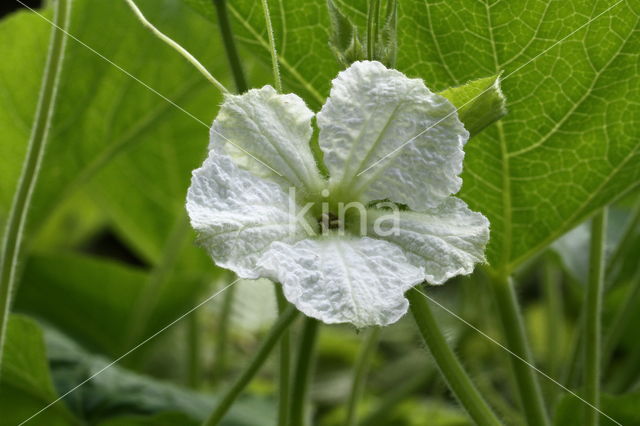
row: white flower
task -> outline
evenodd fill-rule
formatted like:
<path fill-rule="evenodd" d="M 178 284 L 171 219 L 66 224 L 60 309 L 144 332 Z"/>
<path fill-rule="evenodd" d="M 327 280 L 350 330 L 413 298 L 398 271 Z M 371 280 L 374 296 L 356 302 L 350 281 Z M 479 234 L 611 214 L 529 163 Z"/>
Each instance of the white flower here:
<path fill-rule="evenodd" d="M 484 249 L 489 237 L 489 223 L 483 215 L 470 211 L 464 202 L 451 196 L 460 189 L 463 151 L 468 135 L 450 102 L 428 90 L 422 80 L 410 78 L 377 62 L 356 62 L 333 81 L 330 97 L 317 115 L 318 139 L 330 177 L 326 180 L 319 171 L 310 146 L 313 133 L 311 122 L 314 115 L 296 94 L 280 95 L 270 86 L 226 98 L 212 128 L 209 155 L 202 167 L 194 171 L 186 206 L 200 241 L 218 265 L 232 270 L 241 277 L 252 279 L 263 277 L 282 283 L 286 298 L 304 313 L 328 323 L 351 323 L 358 327 L 395 323 L 408 309 L 404 292 L 419 283 L 441 284 L 453 276 L 472 273 L 475 264 L 484 261 Z M 382 209 L 375 200 L 388 200 L 407 209 Z M 386 220 L 392 211 L 394 220 Z"/>

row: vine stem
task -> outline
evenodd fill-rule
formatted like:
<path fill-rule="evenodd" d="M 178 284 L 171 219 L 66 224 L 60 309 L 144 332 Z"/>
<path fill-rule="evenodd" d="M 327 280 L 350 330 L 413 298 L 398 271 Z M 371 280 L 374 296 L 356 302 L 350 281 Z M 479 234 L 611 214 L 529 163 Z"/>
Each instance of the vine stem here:
<path fill-rule="evenodd" d="M 306 413 L 306 397 L 313 369 L 315 349 L 318 327 L 318 320 L 307 317 L 305 320 L 301 338 L 299 342 L 298 351 L 290 404 L 291 404 L 291 411 L 289 420 L 291 425 L 296 426 L 303 426 L 307 424 Z"/>
<path fill-rule="evenodd" d="M 497 426 L 501 423 L 484 400 L 470 379 L 448 344 L 432 313 L 427 299 L 416 287 L 405 293 L 410 303 L 411 310 L 420 332 L 436 363 L 451 390 L 476 424 L 486 426 Z"/>
<path fill-rule="evenodd" d="M 213 3 L 216 10 L 217 19 L 221 34 L 222 39 L 225 49 L 225 51 L 233 77 L 236 88 L 238 93 L 242 93 L 248 90 L 248 86 L 243 68 L 239 56 L 233 35 L 229 20 L 226 3 L 226 0 L 213 0 Z"/>
<path fill-rule="evenodd" d="M 279 67 L 278 57 L 276 48 L 275 43 L 274 33 L 268 5 L 268 0 L 261 0 L 263 11 L 264 13 L 269 43 L 272 62 L 272 67 L 275 87 L 278 93 L 282 93 L 282 84 Z"/>
<path fill-rule="evenodd" d="M 138 20 L 157 37 L 179 53 L 181 55 L 189 62 L 209 81 L 223 93 L 229 93 L 228 89 L 223 85 L 189 52 L 178 43 L 163 33 L 152 24 L 147 19 L 138 7 L 133 0 L 125 0 L 125 1 L 134 13 Z"/>
<path fill-rule="evenodd" d="M 294 306 L 289 306 L 279 317 L 260 346 L 249 364 L 234 384 L 230 387 L 208 419 L 202 424 L 205 426 L 211 426 L 218 425 L 232 405 L 235 400 L 255 375 L 264 363 L 278 341 L 283 332 L 289 327 L 297 315 L 297 311 Z"/>
<path fill-rule="evenodd" d="M 589 266 L 589 276 L 585 304 L 586 308 L 585 323 L 585 368 L 584 372 L 585 384 L 585 399 L 595 407 L 585 406 L 585 426 L 596 426 L 600 423 L 598 410 L 600 402 L 601 350 L 601 326 L 602 302 L 604 283 L 604 254 L 606 230 L 607 209 L 605 208 L 592 219 Z"/>
<path fill-rule="evenodd" d="M 520 399 L 528 424 L 534 426 L 541 426 L 550 425 L 539 383 L 533 369 L 529 365 L 533 365 L 525 331 L 524 324 L 511 278 L 494 277 L 492 281 L 496 304 L 506 341 L 506 347 L 518 357 L 511 357 L 511 364 L 515 377 Z"/>
<path fill-rule="evenodd" d="M 18 266 L 22 252 L 23 235 L 29 211 L 34 190 L 38 181 L 39 173 L 47 142 L 58 93 L 58 87 L 62 70 L 67 37 L 71 19 L 72 0 L 58 0 L 55 4 L 52 28 L 46 62 L 33 125 L 21 174 L 11 206 L 3 238 L 0 254 L 0 319 L 0 366 L 6 337 L 6 332 L 13 295 L 18 277 Z"/>
<path fill-rule="evenodd" d="M 280 341 L 279 366 L 279 387 L 278 410 L 278 426 L 288 426 L 289 422 L 290 402 L 290 390 L 289 386 L 291 367 L 290 355 L 291 351 L 290 334 L 290 330 L 285 330 L 282 335 Z M 281 314 L 286 310 L 289 304 L 285 297 L 280 284 L 274 283 L 278 308 Z"/>
<path fill-rule="evenodd" d="M 351 391 L 347 406 L 347 417 L 346 426 L 356 426 L 357 422 L 357 407 L 363 393 L 367 375 L 380 338 L 382 328 L 376 327 L 367 331 L 362 346 L 361 350 L 356 361 L 354 374 Z"/>

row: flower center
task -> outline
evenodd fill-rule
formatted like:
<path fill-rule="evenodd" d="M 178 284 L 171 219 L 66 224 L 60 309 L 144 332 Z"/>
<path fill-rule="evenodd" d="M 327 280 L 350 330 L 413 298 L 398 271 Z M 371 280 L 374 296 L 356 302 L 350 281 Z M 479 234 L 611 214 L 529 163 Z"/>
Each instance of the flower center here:
<path fill-rule="evenodd" d="M 342 222 L 336 214 L 329 212 L 330 213 L 325 213 L 321 215 L 318 219 L 318 223 L 320 227 L 322 234 L 326 234 L 332 230 L 338 230 L 342 228 Z"/>

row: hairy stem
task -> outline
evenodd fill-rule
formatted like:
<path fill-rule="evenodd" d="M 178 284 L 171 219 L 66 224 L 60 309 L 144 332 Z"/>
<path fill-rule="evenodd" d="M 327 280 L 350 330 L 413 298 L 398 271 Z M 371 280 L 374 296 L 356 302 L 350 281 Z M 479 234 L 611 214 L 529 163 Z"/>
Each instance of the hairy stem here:
<path fill-rule="evenodd" d="M 366 379 L 380 336 L 382 328 L 376 327 L 367 331 L 362 346 L 361 350 L 356 361 L 354 374 L 351 391 L 347 406 L 347 417 L 346 426 L 355 426 L 357 423 L 357 408 L 365 387 Z"/>
<path fill-rule="evenodd" d="M 495 278 L 492 282 L 496 301 L 496 305 L 506 341 L 506 347 L 516 356 L 511 356 L 511 365 L 515 376 L 518 393 L 528 424 L 534 426 L 550 424 L 548 418 L 538 380 L 532 367 L 533 363 L 526 335 L 523 318 L 519 307 L 512 280 L 508 278 Z"/>
<path fill-rule="evenodd" d="M 290 358 L 291 351 L 290 336 L 290 330 L 285 330 L 282 335 L 280 341 L 279 365 L 278 414 L 278 426 L 288 426 L 289 422 L 290 402 L 290 389 L 289 385 L 291 373 Z M 281 314 L 286 310 L 289 304 L 284 296 L 281 284 L 275 283 L 275 287 L 278 309 Z"/>
<path fill-rule="evenodd" d="M 604 255 L 607 211 L 606 208 L 592 219 L 589 266 L 589 276 L 585 304 L 586 308 L 585 323 L 585 363 L 584 367 L 585 391 L 584 398 L 596 408 L 585 406 L 585 426 L 597 426 L 599 422 L 599 415 L 598 411 L 600 400 L 601 354 L 601 329 L 602 301 L 604 282 Z"/>
<path fill-rule="evenodd" d="M 540 426 L 549 425 L 549 422 L 538 380 L 531 365 L 533 364 L 527 340 L 524 324 L 513 285 L 513 281 L 509 278 L 495 278 L 492 282 L 496 300 L 496 304 L 506 341 L 507 348 L 517 356 L 510 356 L 520 399 L 528 424 L 532 426 Z"/>
<path fill-rule="evenodd" d="M 298 348 L 298 352 L 292 388 L 291 402 L 290 425 L 303 426 L 307 424 L 306 411 L 306 407 L 307 393 L 312 374 L 315 355 L 315 347 L 318 328 L 318 321 L 312 318 L 306 318 Z"/>
<path fill-rule="evenodd" d="M 290 325 L 297 315 L 297 310 L 291 305 L 281 314 L 258 349 L 251 361 L 247 367 L 236 381 L 227 391 L 223 396 L 215 409 L 203 425 L 210 426 L 218 425 L 232 405 L 235 400 L 255 375 L 264 363 L 276 344 L 282 334 Z"/>
<path fill-rule="evenodd" d="M 39 173 L 47 142 L 51 123 L 55 108 L 58 91 L 58 85 L 62 71 L 67 35 L 70 24 L 72 0 L 59 0 L 55 3 L 50 42 L 39 97 L 26 155 L 21 173 L 10 209 L 0 251 L 0 319 L 0 364 L 1 364 L 12 298 L 18 278 L 18 266 L 22 252 L 23 235 L 29 211 L 34 190 L 38 181 Z"/>
<path fill-rule="evenodd" d="M 485 426 L 501 425 L 501 423 L 484 400 L 474 385 L 449 346 L 432 313 L 426 297 L 419 289 L 414 288 L 405 293 L 410 303 L 411 310 L 421 334 L 448 386 L 475 423 Z"/>
<path fill-rule="evenodd" d="M 238 93 L 242 93 L 248 90 L 248 86 L 245 75 L 238 53 L 229 20 L 227 11 L 226 0 L 213 0 L 214 7 L 216 8 L 218 22 L 226 54 L 233 76 L 235 85 Z"/>
<path fill-rule="evenodd" d="M 368 3 L 367 28 L 367 60 L 375 60 L 375 45 L 377 41 L 377 35 L 378 33 L 380 0 L 369 0 Z"/>
<path fill-rule="evenodd" d="M 272 69 L 275 87 L 278 93 L 282 93 L 282 84 L 279 67 L 278 57 L 276 48 L 275 43 L 274 33 L 269 11 L 268 0 L 261 0 L 262 4 L 263 11 L 265 16 L 265 20 L 269 42 L 271 56 L 272 62 Z"/>

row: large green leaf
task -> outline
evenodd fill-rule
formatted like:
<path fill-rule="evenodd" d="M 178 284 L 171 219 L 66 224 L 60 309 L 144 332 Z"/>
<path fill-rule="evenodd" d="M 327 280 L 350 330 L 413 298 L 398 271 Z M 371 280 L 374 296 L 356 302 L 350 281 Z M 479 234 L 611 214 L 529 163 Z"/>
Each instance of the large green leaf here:
<path fill-rule="evenodd" d="M 134 373 L 116 364 L 111 365 L 110 360 L 88 353 L 66 336 L 53 329 L 45 328 L 45 339 L 54 382 L 60 393 L 65 394 L 71 391 L 65 399 L 75 414 L 90 424 L 137 425 L 164 425 L 169 424 L 188 425 L 194 422 L 201 423 L 209 414 L 216 403 L 218 397 L 188 390 L 175 385 Z M 263 399 L 248 396 L 240 399 L 230 411 L 221 426 L 265 426 L 273 423 L 274 414 L 272 405 Z M 80 382 L 84 385 L 74 389 Z"/>
<path fill-rule="evenodd" d="M 16 309 L 35 315 L 56 326 L 89 348 L 114 357 L 119 356 L 149 335 L 168 324 L 195 304 L 194 295 L 198 293 L 202 281 L 182 279 L 178 282 L 172 281 L 151 293 L 147 291 L 151 281 L 149 272 L 112 261 L 81 255 L 63 253 L 31 256 L 26 264 L 23 280 L 16 297 Z M 156 301 L 146 318 L 139 318 L 139 312 L 152 297 Z M 131 332 L 137 329 L 137 335 L 132 337 Z"/>
<path fill-rule="evenodd" d="M 97 199 L 107 199 L 102 205 L 137 252 L 152 263 L 158 262 L 177 216 L 181 214 L 190 171 L 202 161 L 208 141 L 208 126 L 220 101 L 220 94 L 179 55 L 150 34 L 135 18 L 124 2 L 105 0 L 79 0 L 74 2 L 71 33 L 59 89 L 60 96 L 51 131 L 51 136 L 33 201 L 29 228 L 35 231 L 66 196 L 91 181 L 91 191 Z M 0 23 L 0 53 L 4 59 L 0 65 L 0 121 L 4 131 L 0 154 L 5 159 L 0 182 L 0 218 L 4 218 L 16 183 L 33 115 L 50 26 L 42 17 L 30 12 L 20 12 Z M 220 75 L 225 66 L 224 62 L 211 60 L 222 51 L 214 27 L 206 20 L 172 0 L 152 1 L 144 0 L 139 3 L 151 20 L 209 64 L 214 74 Z M 129 197 L 126 204 L 111 205 L 122 201 L 121 192 L 133 192 L 136 197 Z M 148 86 L 151 90 L 125 73 L 122 68 Z M 176 103 L 179 107 L 160 97 L 159 93 Z M 120 162 L 105 170 L 113 161 Z M 92 181 L 97 174 L 99 183 Z M 128 215 L 118 214 L 125 209 Z"/>
<path fill-rule="evenodd" d="M 462 197 L 474 208 L 486 214 L 492 223 L 492 235 L 487 257 L 494 268 L 509 272 L 561 235 L 638 183 L 640 176 L 640 128 L 640 80 L 636 77 L 640 50 L 640 4 L 636 1 L 565 2 L 546 0 L 477 1 L 457 0 L 442 2 L 407 0 L 399 3 L 399 43 L 398 68 L 410 75 L 422 77 L 432 89 L 439 90 L 503 71 L 503 90 L 507 98 L 509 114 L 497 125 L 487 129 L 467 145 Z M 329 17 L 324 2 L 309 0 L 282 0 L 270 2 L 283 74 L 292 89 L 298 90 L 315 109 L 320 105 L 338 68 L 328 44 Z M 258 1 L 238 0 L 229 4 L 238 40 L 262 59 L 268 60 L 268 46 L 263 15 Z M 356 23 L 364 24 L 366 1 L 336 2 Z M 184 0 L 210 18 L 214 17 L 210 2 L 206 0 Z"/>
<path fill-rule="evenodd" d="M 27 262 L 18 302 L 20 307 L 48 319 L 92 348 L 111 355 L 120 354 L 191 307 L 202 290 L 198 282 L 215 270 L 207 257 L 190 242 L 192 236 L 184 218 L 184 198 L 192 169 L 201 163 L 208 141 L 208 126 L 221 99 L 219 94 L 179 55 L 151 35 L 133 15 L 124 2 L 76 0 L 74 4 L 71 33 L 61 82 L 59 101 L 30 217 L 28 235 L 38 234 L 36 248 L 61 246 L 70 247 L 85 239 L 107 216 L 124 242 L 155 269 L 147 273 L 111 263 L 66 255 L 37 257 Z M 50 26 L 46 20 L 32 12 L 19 12 L 0 23 L 0 52 L 12 62 L 0 62 L 0 119 L 4 136 L 0 149 L 5 165 L 0 182 L 0 223 L 4 219 L 17 179 L 32 118 Z M 151 1 L 139 1 L 149 19 L 209 64 L 215 75 L 224 75 L 225 62 L 212 60 L 221 50 L 215 26 L 175 0 Z M 79 309 L 59 309 L 72 297 Z"/>
<path fill-rule="evenodd" d="M 109 360 L 87 352 L 63 334 L 49 327 L 42 329 L 34 320 L 14 314 L 9 322 L 0 387 L 0 425 L 17 425 L 37 413 L 27 424 L 47 426 L 69 426 L 85 424 L 116 425 L 161 425 L 178 424 L 183 425 L 198 424 L 207 417 L 216 401 L 216 396 L 201 394 L 131 372 L 117 365 L 108 366 Z M 227 426 L 253 426 L 270 424 L 274 415 L 271 406 L 258 398 L 245 397 L 231 411 L 223 424 Z M 48 407 L 58 396 L 67 394 L 64 400 Z"/>
<path fill-rule="evenodd" d="M 13 315 L 9 322 L 0 382 L 0 411 L 2 415 L 1 424 L 12 425 L 19 424 L 50 403 L 57 399 L 58 395 L 53 386 L 48 366 L 45 347 L 41 330 L 36 323 L 25 317 Z M 29 424 L 52 426 L 81 424 L 70 412 L 62 402 L 54 405 L 47 411 L 31 420 Z"/>

